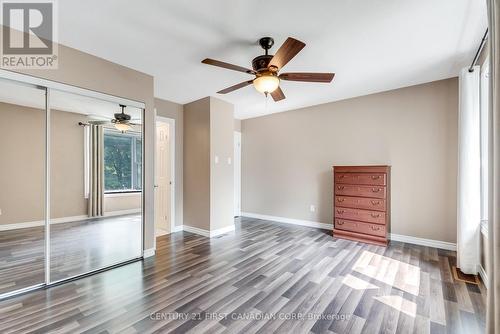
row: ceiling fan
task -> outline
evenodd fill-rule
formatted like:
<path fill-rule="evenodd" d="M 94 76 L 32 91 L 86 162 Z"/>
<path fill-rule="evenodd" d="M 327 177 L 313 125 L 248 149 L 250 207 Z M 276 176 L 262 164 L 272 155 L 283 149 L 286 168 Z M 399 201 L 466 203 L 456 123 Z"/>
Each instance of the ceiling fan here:
<path fill-rule="evenodd" d="M 285 73 L 279 74 L 279 71 L 305 47 L 305 43 L 289 37 L 278 50 L 275 55 L 269 55 L 268 51 L 274 44 L 274 39 L 270 37 L 264 37 L 259 40 L 260 46 L 265 50 L 265 54 L 257 57 L 252 60 L 252 69 L 239 66 L 207 58 L 202 61 L 202 63 L 220 67 L 250 74 L 256 77 L 252 80 L 245 81 L 217 92 L 220 94 L 225 94 L 247 86 L 253 84 L 256 90 L 267 95 L 269 93 L 276 102 L 286 98 L 280 87 L 280 80 L 291 81 L 329 83 L 333 80 L 335 73 L 311 73 L 303 72 Z"/>
<path fill-rule="evenodd" d="M 108 119 L 96 119 L 90 120 L 85 123 L 80 122 L 79 125 L 100 125 L 113 124 L 115 128 L 123 133 L 131 129 L 133 125 L 141 125 L 139 124 L 130 122 L 132 119 L 130 115 L 125 113 L 125 105 L 120 104 L 121 112 L 115 113 L 114 118 L 110 120 Z M 100 116 L 90 115 L 96 118 L 103 118 Z"/>

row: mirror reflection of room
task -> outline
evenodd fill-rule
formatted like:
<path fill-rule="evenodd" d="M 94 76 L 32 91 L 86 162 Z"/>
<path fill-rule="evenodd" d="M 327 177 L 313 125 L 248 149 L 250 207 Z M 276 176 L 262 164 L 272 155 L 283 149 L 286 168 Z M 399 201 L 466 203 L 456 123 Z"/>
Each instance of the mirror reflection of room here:
<path fill-rule="evenodd" d="M 51 106 L 51 241 L 51 280 L 56 281 L 98 269 L 141 256 L 141 245 L 142 169 L 142 113 L 141 109 L 59 91 L 52 91 L 50 96 Z"/>

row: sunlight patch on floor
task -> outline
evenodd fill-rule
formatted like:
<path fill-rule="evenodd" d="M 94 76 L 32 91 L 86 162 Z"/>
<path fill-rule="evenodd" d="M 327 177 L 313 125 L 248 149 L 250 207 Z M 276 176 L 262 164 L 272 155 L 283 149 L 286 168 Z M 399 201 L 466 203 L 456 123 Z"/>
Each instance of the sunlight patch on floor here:
<path fill-rule="evenodd" d="M 419 295 L 420 281 L 420 268 L 416 266 L 400 261 L 381 255 L 368 251 L 363 251 L 363 252 L 354 265 L 353 270 L 364 275 L 399 289 L 417 296 Z"/>
<path fill-rule="evenodd" d="M 343 279 L 342 283 L 356 290 L 379 289 L 377 288 L 380 288 L 366 281 L 356 277 L 349 274 Z"/>
<path fill-rule="evenodd" d="M 405 299 L 400 296 L 388 295 L 384 296 L 374 297 L 374 299 L 399 311 L 404 313 L 412 317 L 416 316 L 417 305 L 413 302 Z"/>

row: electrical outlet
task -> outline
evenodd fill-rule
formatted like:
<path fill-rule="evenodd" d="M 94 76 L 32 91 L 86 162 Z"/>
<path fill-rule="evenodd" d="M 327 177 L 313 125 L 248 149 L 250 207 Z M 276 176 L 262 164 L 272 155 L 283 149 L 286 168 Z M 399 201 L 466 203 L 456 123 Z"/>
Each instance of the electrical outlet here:
<path fill-rule="evenodd" d="M 2 215 L 2 209 L 0 209 L 0 215 Z"/>
<path fill-rule="evenodd" d="M 228 165 L 231 165 L 232 164 L 232 160 L 231 157 L 228 157 L 227 159 Z"/>
<path fill-rule="evenodd" d="M 315 206 L 314 205 L 310 205 L 310 212 L 315 212 L 316 210 Z"/>

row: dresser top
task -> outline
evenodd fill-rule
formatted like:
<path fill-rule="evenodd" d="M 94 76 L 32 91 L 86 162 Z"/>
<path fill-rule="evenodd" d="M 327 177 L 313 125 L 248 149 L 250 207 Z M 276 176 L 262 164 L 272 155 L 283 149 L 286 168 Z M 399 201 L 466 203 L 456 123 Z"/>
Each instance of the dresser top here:
<path fill-rule="evenodd" d="M 358 165 L 356 166 L 333 166 L 334 171 L 337 172 L 359 172 L 374 173 L 372 172 L 386 173 L 390 171 L 391 166 L 387 165 L 372 165 L 362 166 Z"/>

